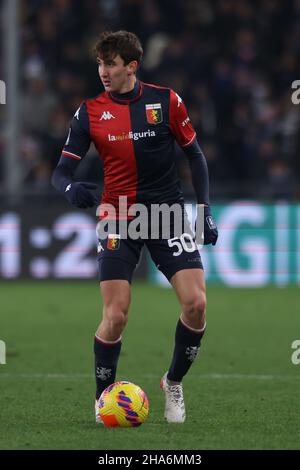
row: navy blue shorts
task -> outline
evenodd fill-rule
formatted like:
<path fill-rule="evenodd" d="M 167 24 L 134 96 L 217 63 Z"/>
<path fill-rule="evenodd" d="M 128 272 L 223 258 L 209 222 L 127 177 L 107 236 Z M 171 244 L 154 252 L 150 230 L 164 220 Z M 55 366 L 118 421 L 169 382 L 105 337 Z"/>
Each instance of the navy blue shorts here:
<path fill-rule="evenodd" d="M 203 269 L 201 257 L 193 236 L 189 233 L 184 233 L 179 236 L 167 239 L 140 239 L 134 240 L 126 237 L 122 238 L 120 234 L 109 234 L 107 238 L 98 239 L 98 252 L 99 280 L 126 280 L 131 283 L 134 271 L 139 261 L 142 248 L 145 245 L 149 251 L 152 259 L 157 267 L 165 276 L 169 281 L 176 272 L 185 269 Z"/>

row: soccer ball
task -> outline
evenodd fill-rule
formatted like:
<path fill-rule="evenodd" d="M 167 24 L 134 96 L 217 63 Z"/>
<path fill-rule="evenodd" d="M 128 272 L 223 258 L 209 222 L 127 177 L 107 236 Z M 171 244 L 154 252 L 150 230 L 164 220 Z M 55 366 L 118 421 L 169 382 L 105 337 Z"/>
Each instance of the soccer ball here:
<path fill-rule="evenodd" d="M 132 383 L 125 381 L 119 381 L 106 388 L 101 394 L 99 402 L 99 412 L 105 427 L 138 427 L 145 421 L 148 415 L 149 408 L 148 399 L 144 391 L 138 386 Z"/>

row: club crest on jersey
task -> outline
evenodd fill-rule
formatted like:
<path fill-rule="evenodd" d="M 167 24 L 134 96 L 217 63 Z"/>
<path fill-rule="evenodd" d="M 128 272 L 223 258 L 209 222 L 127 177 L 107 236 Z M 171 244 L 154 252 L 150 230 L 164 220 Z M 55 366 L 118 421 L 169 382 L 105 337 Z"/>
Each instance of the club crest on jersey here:
<path fill-rule="evenodd" d="M 162 122 L 163 121 L 163 117 L 162 112 L 161 103 L 157 103 L 155 104 L 148 104 L 144 107 L 146 107 L 146 111 L 147 121 L 149 124 L 157 124 Z"/>
<path fill-rule="evenodd" d="M 119 249 L 120 245 L 120 234 L 108 234 L 107 247 L 107 249 L 111 250 L 115 250 Z"/>

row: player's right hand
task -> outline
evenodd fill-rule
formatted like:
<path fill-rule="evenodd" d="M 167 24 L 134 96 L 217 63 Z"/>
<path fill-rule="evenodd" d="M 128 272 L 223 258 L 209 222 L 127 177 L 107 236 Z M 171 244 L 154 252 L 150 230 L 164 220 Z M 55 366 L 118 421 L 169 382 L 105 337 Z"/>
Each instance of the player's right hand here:
<path fill-rule="evenodd" d="M 72 182 L 66 186 L 64 193 L 67 200 L 73 205 L 79 208 L 83 208 L 92 207 L 98 203 L 98 200 L 94 194 L 90 191 L 98 188 L 97 184 L 86 182 Z"/>

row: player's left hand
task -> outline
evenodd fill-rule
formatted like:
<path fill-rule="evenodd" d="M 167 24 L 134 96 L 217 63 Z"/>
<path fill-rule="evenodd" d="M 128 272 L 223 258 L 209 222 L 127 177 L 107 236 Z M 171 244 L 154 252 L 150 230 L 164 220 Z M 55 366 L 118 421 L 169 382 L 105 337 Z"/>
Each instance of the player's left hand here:
<path fill-rule="evenodd" d="M 206 245 L 210 244 L 215 245 L 217 241 L 218 235 L 218 230 L 211 213 L 210 207 L 207 205 L 203 206 L 199 205 L 197 210 L 201 210 L 201 214 L 198 214 L 195 225 L 195 232 L 197 235 L 198 240 L 200 240 L 202 245 Z M 198 230 L 197 220 L 199 217 L 203 218 L 203 232 L 201 228 L 201 233 L 197 234 L 197 228 Z M 203 214 L 202 212 L 203 209 Z M 199 229 L 200 231 L 200 226 Z"/>
<path fill-rule="evenodd" d="M 205 205 L 204 208 L 204 245 L 206 245 L 210 244 L 215 245 L 217 241 L 218 237 L 218 231 L 217 226 L 212 216 L 211 211 L 209 206 Z"/>

